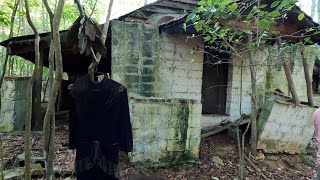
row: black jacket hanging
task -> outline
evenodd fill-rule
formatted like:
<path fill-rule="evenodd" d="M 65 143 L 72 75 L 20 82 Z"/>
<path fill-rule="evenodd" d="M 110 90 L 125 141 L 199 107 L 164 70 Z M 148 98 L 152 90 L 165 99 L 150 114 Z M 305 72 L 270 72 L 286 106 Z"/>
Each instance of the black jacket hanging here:
<path fill-rule="evenodd" d="M 99 82 L 92 81 L 89 75 L 85 75 L 76 81 L 73 85 L 71 92 L 74 101 L 70 116 L 71 116 L 69 125 L 69 147 L 72 149 L 76 149 L 76 168 L 77 172 L 89 171 L 93 167 L 99 167 L 101 170 L 110 175 L 116 175 L 118 171 L 118 151 L 119 149 L 125 152 L 129 152 L 132 151 L 132 132 L 129 112 L 127 91 L 124 86 L 104 76 L 103 80 Z"/>

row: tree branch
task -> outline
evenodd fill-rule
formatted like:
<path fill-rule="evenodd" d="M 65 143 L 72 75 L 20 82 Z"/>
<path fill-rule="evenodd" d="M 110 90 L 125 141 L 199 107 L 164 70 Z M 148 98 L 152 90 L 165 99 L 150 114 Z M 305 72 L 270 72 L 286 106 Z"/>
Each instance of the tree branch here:
<path fill-rule="evenodd" d="M 83 16 L 85 14 L 82 6 L 81 5 L 79 0 L 75 0 L 75 2 L 77 5 L 78 9 L 80 13 L 80 16 Z"/>
<path fill-rule="evenodd" d="M 30 142 L 31 136 L 31 116 L 32 108 L 31 104 L 32 98 L 32 91 L 34 82 L 38 72 L 38 66 L 40 59 L 40 48 L 39 50 L 40 37 L 38 31 L 35 26 L 32 20 L 31 19 L 29 8 L 28 0 L 25 0 L 25 3 L 26 15 L 28 23 L 31 27 L 35 35 L 34 48 L 35 46 L 35 64 L 34 68 L 33 73 L 30 80 L 29 81 L 27 91 L 27 104 L 28 102 L 26 114 L 25 137 L 25 179 L 27 180 L 31 180 L 31 146 Z"/>
<path fill-rule="evenodd" d="M 97 1 L 99 0 L 95 0 L 95 2 L 91 12 L 89 18 L 91 18 L 93 14 L 97 4 Z"/>
<path fill-rule="evenodd" d="M 105 42 L 107 38 L 107 34 L 109 26 L 111 13 L 113 5 L 113 1 L 115 0 L 110 0 L 109 6 L 108 9 L 108 13 L 106 18 L 106 22 L 104 24 L 103 31 L 101 37 L 102 42 L 105 46 Z M 101 54 L 98 52 L 97 51 L 96 58 L 93 55 L 93 60 L 88 69 L 88 73 L 89 73 L 92 80 L 93 80 L 94 76 L 94 71 L 97 67 L 99 63 L 101 58 Z"/>

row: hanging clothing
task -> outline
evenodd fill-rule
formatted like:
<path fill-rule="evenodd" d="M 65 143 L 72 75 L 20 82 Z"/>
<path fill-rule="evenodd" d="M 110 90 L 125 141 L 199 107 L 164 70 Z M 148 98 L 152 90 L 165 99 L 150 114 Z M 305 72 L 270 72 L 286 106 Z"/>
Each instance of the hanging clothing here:
<path fill-rule="evenodd" d="M 124 86 L 110 79 L 104 75 L 103 79 L 99 82 L 92 81 L 88 74 L 75 81 L 71 90 L 71 95 L 73 98 L 73 107 L 70 114 L 69 133 L 69 147 L 72 149 L 76 149 L 76 170 L 78 179 L 86 179 L 93 171 L 93 174 L 99 172 L 103 174 L 99 175 L 95 175 L 88 179 L 115 179 L 119 174 L 118 161 L 119 157 L 118 153 L 119 149 L 127 153 L 132 151 L 132 132 L 129 112 L 127 91 Z"/>

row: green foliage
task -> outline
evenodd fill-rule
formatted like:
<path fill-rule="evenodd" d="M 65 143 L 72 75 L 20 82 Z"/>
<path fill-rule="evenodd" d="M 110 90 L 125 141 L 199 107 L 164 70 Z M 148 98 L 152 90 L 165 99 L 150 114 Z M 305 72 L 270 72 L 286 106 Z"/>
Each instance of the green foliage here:
<path fill-rule="evenodd" d="M 229 45 L 242 42 L 247 38 L 243 34 L 245 30 L 240 30 L 235 28 L 231 29 L 227 27 L 233 27 L 233 24 L 237 22 L 244 22 L 249 27 L 251 27 L 254 32 L 256 38 L 253 43 L 258 46 L 258 44 L 264 43 L 266 38 L 270 37 L 274 33 L 280 33 L 273 31 L 269 31 L 273 24 L 275 24 L 278 19 L 287 17 L 287 11 L 292 9 L 292 8 L 298 0 L 278 0 L 274 1 L 270 4 L 258 4 L 257 1 L 249 2 L 228 0 L 201 0 L 199 3 L 199 7 L 188 15 L 186 19 L 186 24 L 192 24 L 197 32 L 203 33 L 204 41 L 212 43 L 218 40 L 222 43 Z M 298 18 L 301 21 L 304 17 L 303 12 Z M 304 40 L 310 44 L 310 38 Z"/>

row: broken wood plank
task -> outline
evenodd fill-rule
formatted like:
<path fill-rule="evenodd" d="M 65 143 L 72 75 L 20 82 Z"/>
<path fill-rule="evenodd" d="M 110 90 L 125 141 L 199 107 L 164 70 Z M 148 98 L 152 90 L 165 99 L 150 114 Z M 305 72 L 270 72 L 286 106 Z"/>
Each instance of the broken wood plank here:
<path fill-rule="evenodd" d="M 164 7 L 168 7 L 180 9 L 186 10 L 190 11 L 196 9 L 194 8 L 198 7 L 192 4 L 188 4 L 180 2 L 174 2 L 176 1 L 171 2 L 165 1 L 160 1 L 159 3 L 158 1 L 156 5 L 159 6 Z"/>
<path fill-rule="evenodd" d="M 199 1 L 197 0 L 172 0 L 172 2 L 179 2 L 183 3 L 188 4 L 198 5 Z"/>
<path fill-rule="evenodd" d="M 171 14 L 178 14 L 183 13 L 184 10 L 182 9 L 173 8 L 169 7 L 161 6 L 159 7 L 155 5 L 156 6 L 151 6 L 143 9 L 143 11 L 156 13 Z"/>
<path fill-rule="evenodd" d="M 238 122 L 240 126 L 241 125 L 248 123 L 251 120 L 249 119 L 242 119 L 237 121 L 236 121 L 232 123 L 227 124 L 223 126 L 221 126 L 210 131 L 201 135 L 201 138 L 205 138 L 213 135 L 223 131 L 237 124 Z"/>
<path fill-rule="evenodd" d="M 233 126 L 233 123 L 231 123 L 226 125 L 225 125 L 218 128 L 214 130 L 201 135 L 201 138 L 205 138 L 218 133 L 229 128 Z"/>

